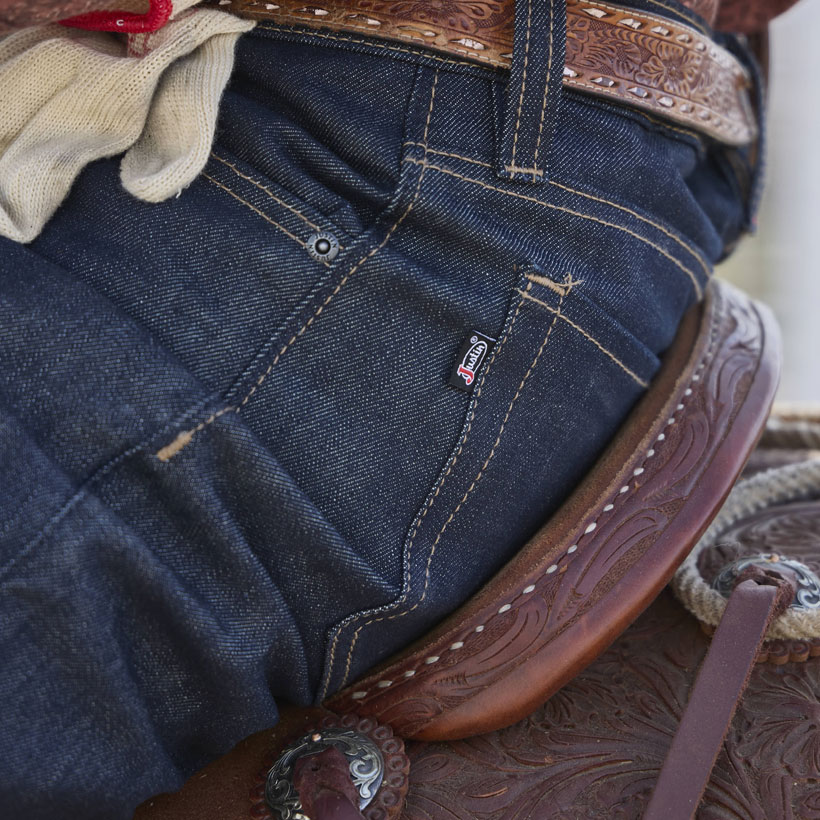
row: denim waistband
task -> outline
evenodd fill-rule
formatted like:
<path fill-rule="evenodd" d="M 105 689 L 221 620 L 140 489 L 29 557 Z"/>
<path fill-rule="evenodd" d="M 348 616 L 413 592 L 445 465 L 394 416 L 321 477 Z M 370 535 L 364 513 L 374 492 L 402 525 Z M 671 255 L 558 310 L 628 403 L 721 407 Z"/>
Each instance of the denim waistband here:
<path fill-rule="evenodd" d="M 423 3 L 375 6 L 355 0 L 326 0 L 318 6 L 304 6 L 296 0 L 264 5 L 254 0 L 222 0 L 233 13 L 260 20 L 269 20 L 280 25 L 301 25 L 333 35 L 371 36 L 389 42 L 407 44 L 508 71 L 504 124 L 495 160 L 499 176 L 537 184 L 543 182 L 562 89 L 592 95 L 637 108 L 730 145 L 744 146 L 753 142 L 757 130 L 748 91 L 753 84 L 744 62 L 713 39 L 707 24 L 693 19 L 682 20 L 656 13 L 668 8 L 658 0 L 653 12 L 591 0 L 547 0 L 544 4 L 523 0 L 494 3 L 491 12 L 479 4 L 453 0 L 443 9 Z"/>

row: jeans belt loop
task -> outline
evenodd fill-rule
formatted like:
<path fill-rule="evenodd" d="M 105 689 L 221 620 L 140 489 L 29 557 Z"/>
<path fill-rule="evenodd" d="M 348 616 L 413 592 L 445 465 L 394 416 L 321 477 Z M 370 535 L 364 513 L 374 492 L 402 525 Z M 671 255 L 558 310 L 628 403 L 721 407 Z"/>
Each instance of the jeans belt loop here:
<path fill-rule="evenodd" d="M 550 151 L 561 94 L 566 46 L 566 0 L 515 0 L 514 45 L 509 77 L 506 90 L 500 141 L 497 154 L 496 169 L 499 177 L 537 184 L 547 180 Z"/>

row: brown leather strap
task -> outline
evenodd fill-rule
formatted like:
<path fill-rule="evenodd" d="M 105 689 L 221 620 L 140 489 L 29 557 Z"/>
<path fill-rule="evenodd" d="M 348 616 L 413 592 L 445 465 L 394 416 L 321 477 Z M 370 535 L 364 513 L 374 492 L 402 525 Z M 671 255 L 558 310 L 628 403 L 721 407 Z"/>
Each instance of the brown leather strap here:
<path fill-rule="evenodd" d="M 741 581 L 734 589 L 697 678 L 689 701 L 664 763 L 644 820 L 688 820 L 695 814 L 740 698 L 747 685 L 760 648 L 772 619 L 786 608 L 793 598 L 794 588 L 786 579 L 758 574 Z"/>
<path fill-rule="evenodd" d="M 750 74 L 731 53 L 714 42 L 705 28 L 681 24 L 663 16 L 611 4 L 602 0 L 566 0 L 567 22 L 566 59 L 562 84 L 579 92 L 635 107 L 730 145 L 749 145 L 758 133 L 749 97 Z M 261 21 L 263 30 L 288 30 L 295 26 L 316 30 L 320 42 L 348 41 L 371 38 L 395 42 L 378 46 L 393 53 L 420 47 L 449 55 L 453 59 L 509 69 L 513 48 L 514 0 L 489 3 L 462 0 L 440 3 L 393 0 L 275 0 L 207 0 L 224 10 Z"/>
<path fill-rule="evenodd" d="M 320 753 L 299 759 L 294 766 L 294 786 L 298 792 L 302 808 L 302 814 L 313 820 L 365 820 L 358 808 L 358 795 L 350 775 L 349 765 L 343 753 L 335 748 L 328 748 Z"/>

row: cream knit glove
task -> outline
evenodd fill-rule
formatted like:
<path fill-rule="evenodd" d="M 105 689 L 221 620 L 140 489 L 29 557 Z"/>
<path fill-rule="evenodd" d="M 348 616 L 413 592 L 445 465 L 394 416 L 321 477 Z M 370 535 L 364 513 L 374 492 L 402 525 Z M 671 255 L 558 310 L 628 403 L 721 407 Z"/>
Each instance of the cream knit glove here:
<path fill-rule="evenodd" d="M 255 24 L 216 9 L 189 8 L 199 0 L 176 0 L 171 21 L 156 32 L 127 36 L 85 31 L 54 25 L 26 29 L 0 40 L 0 234 L 20 242 L 33 241 L 65 197 L 78 173 L 90 162 L 128 150 L 120 167 L 125 188 L 141 199 L 156 203 L 173 195 L 192 182 L 206 164 L 213 138 L 219 101 L 232 70 L 236 39 Z"/>

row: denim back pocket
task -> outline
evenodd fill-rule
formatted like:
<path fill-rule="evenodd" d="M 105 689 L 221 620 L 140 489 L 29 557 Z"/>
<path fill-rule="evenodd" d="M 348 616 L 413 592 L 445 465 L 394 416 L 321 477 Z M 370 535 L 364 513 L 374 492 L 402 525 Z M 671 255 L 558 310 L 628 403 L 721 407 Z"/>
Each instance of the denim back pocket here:
<path fill-rule="evenodd" d="M 510 292 L 506 318 L 498 338 L 475 377 L 472 393 L 466 395 L 463 428 L 408 532 L 404 553 L 405 575 L 401 594 L 390 604 L 353 615 L 335 629 L 329 645 L 324 692 L 329 693 L 348 683 L 365 669 L 412 641 L 470 595 L 511 557 L 558 506 L 589 469 L 649 383 L 660 364 L 657 357 L 616 320 L 583 293 L 583 276 L 556 268 L 526 268 Z"/>

